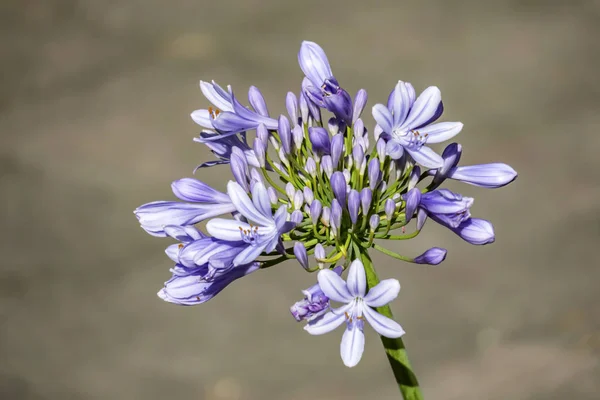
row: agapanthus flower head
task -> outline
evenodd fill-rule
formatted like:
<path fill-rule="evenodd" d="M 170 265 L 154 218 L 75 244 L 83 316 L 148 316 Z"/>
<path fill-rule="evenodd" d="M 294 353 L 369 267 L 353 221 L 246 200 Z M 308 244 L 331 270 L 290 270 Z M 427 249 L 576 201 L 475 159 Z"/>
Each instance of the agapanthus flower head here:
<path fill-rule="evenodd" d="M 142 228 L 152 235 L 177 240 L 165 252 L 176 265 L 171 269 L 172 277 L 158 293 L 161 298 L 174 304 L 191 305 L 206 302 L 235 280 L 294 258 L 301 267 L 296 271 L 318 272 L 317 283 L 303 292 L 305 297 L 290 308 L 295 320 L 308 322 L 306 329 L 310 334 L 322 334 L 346 322 L 341 348 L 343 363 L 353 367 L 360 360 L 364 345 L 363 327 L 366 320 L 382 336 L 395 339 L 405 334 L 400 325 L 380 313 L 398 294 L 400 286 L 396 279 L 379 281 L 372 266 L 363 263 L 375 249 L 399 260 L 422 265 L 437 265 L 445 260 L 448 251 L 435 246 L 408 256 L 391 251 L 385 245 L 386 241 L 412 239 L 424 230 L 428 218 L 446 227 L 469 243 L 477 245 L 492 243 L 496 238 L 490 221 L 471 217 L 474 199 L 440 187 L 448 178 L 484 188 L 497 188 L 512 182 L 518 174 L 509 166 L 501 163 L 459 166 L 462 147 L 456 143 L 449 144 L 440 156 L 432 146 L 453 138 L 464 128 L 461 122 L 437 122 L 444 109 L 439 88 L 430 85 L 418 97 L 411 83 L 398 81 L 386 101 L 371 108 L 377 124 L 372 130 L 360 119 L 369 97 L 363 88 L 352 98 L 335 77 L 324 50 L 314 42 L 301 43 L 298 59 L 303 75 L 299 93 L 287 92 L 285 99 L 287 114 L 274 118 L 269 113 L 266 100 L 258 88 L 251 86 L 248 92 L 249 108 L 241 104 L 231 87 L 224 88 L 213 82 L 200 82 L 200 87 L 210 106 L 192 112 L 192 119 L 203 128 L 194 140 L 207 146 L 217 158 L 198 165 L 199 172 L 211 168 L 221 168 L 215 178 L 231 172 L 230 177 L 221 181 L 219 190 L 199 180 L 185 177 L 172 183 L 172 191 L 179 201 L 166 200 L 148 203 L 137 208 L 135 214 Z M 196 227 L 206 221 L 206 234 Z M 331 308 L 331 302 L 343 303 L 340 308 Z"/>

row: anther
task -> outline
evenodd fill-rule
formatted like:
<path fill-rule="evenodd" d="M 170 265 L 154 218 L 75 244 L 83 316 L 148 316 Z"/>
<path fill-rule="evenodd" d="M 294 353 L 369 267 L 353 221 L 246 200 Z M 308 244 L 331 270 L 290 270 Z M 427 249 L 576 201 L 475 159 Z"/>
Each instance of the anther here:
<path fill-rule="evenodd" d="M 178 246 L 179 249 L 182 249 L 184 246 L 181 242 Z"/>

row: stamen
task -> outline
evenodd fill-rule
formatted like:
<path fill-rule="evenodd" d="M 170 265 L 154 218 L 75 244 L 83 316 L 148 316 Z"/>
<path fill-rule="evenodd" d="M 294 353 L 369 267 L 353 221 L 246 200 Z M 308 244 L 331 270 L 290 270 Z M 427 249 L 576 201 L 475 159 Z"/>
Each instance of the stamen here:
<path fill-rule="evenodd" d="M 184 246 L 181 242 L 178 246 L 179 249 L 182 249 Z"/>

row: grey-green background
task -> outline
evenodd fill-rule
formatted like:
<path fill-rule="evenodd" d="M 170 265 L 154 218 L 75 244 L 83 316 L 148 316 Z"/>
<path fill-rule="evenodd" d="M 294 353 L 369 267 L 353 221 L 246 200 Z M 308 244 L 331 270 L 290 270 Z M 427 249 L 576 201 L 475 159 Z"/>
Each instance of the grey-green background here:
<path fill-rule="evenodd" d="M 405 339 L 427 399 L 598 399 L 600 388 L 599 200 L 600 2 L 571 0 L 427 1 L 189 1 L 3 0 L 0 5 L 0 136 L 0 250 L 0 398 L 11 400 L 150 399 L 265 400 L 399 398 L 378 338 L 369 330 L 364 358 L 356 368 L 345 369 L 338 354 L 342 331 L 311 338 L 289 314 L 288 308 L 315 279 L 293 262 L 239 280 L 206 305 L 184 308 L 162 302 L 155 294 L 169 276 L 170 262 L 162 251 L 170 241 L 147 236 L 139 227 L 131 211 L 143 202 L 172 199 L 169 182 L 190 175 L 195 164 L 212 157 L 202 145 L 191 142 L 199 130 L 188 116 L 192 110 L 208 106 L 197 85 L 200 78 L 233 85 L 242 98 L 250 84 L 263 90 L 273 115 L 284 112 L 283 99 L 287 90 L 298 91 L 302 76 L 295 58 L 302 39 L 318 41 L 326 50 L 337 78 L 352 93 L 364 86 L 369 92 L 369 106 L 384 101 L 398 78 L 413 83 L 419 92 L 429 85 L 440 86 L 446 106 L 445 120 L 462 120 L 463 164 L 506 161 L 521 174 L 510 187 L 491 191 L 458 184 L 451 187 L 476 198 L 472 214 L 494 221 L 497 243 L 482 247 L 471 246 L 430 222 L 419 240 L 398 244 L 395 249 L 414 256 L 433 244 L 449 248 L 448 260 L 439 267 L 417 267 L 377 255 L 375 260 L 381 276 L 399 278 L 403 288 L 392 308 L 407 332 Z M 196 177 L 222 188 L 229 177 L 228 167 L 203 171 Z"/>

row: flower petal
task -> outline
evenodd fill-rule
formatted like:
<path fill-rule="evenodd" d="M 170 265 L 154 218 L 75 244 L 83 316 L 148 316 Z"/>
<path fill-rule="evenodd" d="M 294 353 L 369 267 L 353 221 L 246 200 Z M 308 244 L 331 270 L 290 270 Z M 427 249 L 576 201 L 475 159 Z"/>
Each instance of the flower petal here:
<path fill-rule="evenodd" d="M 317 278 L 322 291 L 324 292 L 327 297 L 334 301 L 342 303 L 348 303 L 352 301 L 353 297 L 348 290 L 346 283 L 338 274 L 328 269 L 324 269 L 319 272 Z"/>
<path fill-rule="evenodd" d="M 253 203 L 259 212 L 267 218 L 271 218 L 272 216 L 271 204 L 267 190 L 265 186 L 262 182 L 258 182 L 253 185 L 252 191 L 252 199 Z"/>
<path fill-rule="evenodd" d="M 441 101 L 441 92 L 437 87 L 431 86 L 423 91 L 416 100 L 401 128 L 403 130 L 408 130 L 415 129 L 420 126 L 431 120 L 433 116 L 435 116 Z"/>
<path fill-rule="evenodd" d="M 392 159 L 396 160 L 401 158 L 404 153 L 404 149 L 401 145 L 396 142 L 392 140 L 391 140 L 386 143 L 386 147 L 385 148 L 386 152 Z"/>
<path fill-rule="evenodd" d="M 337 315 L 329 312 L 322 317 L 322 318 L 309 322 L 304 328 L 309 334 L 314 335 L 321 335 L 332 331 L 342 324 L 345 320 L 345 314 Z"/>
<path fill-rule="evenodd" d="M 262 244 L 250 245 L 240 252 L 233 260 L 233 265 L 235 266 L 247 264 L 255 260 L 265 249 L 266 243 Z"/>
<path fill-rule="evenodd" d="M 405 149 L 412 157 L 415 161 L 425 167 L 430 168 L 440 168 L 443 164 L 443 160 L 441 156 L 436 153 L 428 147 L 423 146 L 418 149 L 407 147 Z"/>
<path fill-rule="evenodd" d="M 404 122 L 414 101 L 414 96 L 411 102 L 410 88 L 402 81 L 398 81 L 398 82 L 394 90 L 395 93 L 391 96 L 392 100 L 393 120 L 393 126 L 401 126 Z"/>
<path fill-rule="evenodd" d="M 500 163 L 491 163 L 487 164 L 484 164 L 468 166 L 453 167 L 447 175 L 448 178 L 458 180 L 473 185 L 486 188 L 498 188 L 507 185 L 516 179 L 517 173 L 513 168 L 506 164 Z"/>
<path fill-rule="evenodd" d="M 214 81 L 211 83 L 200 81 L 200 88 L 204 96 L 215 106 L 222 111 L 234 111 L 231 103 L 231 96 L 217 84 Z"/>
<path fill-rule="evenodd" d="M 380 281 L 377 285 L 370 289 L 366 296 L 364 297 L 364 301 L 368 306 L 373 307 L 381 307 L 391 302 L 397 297 L 400 290 L 400 284 L 398 280 L 394 279 L 387 279 Z"/>
<path fill-rule="evenodd" d="M 422 135 L 427 134 L 427 143 L 431 143 L 431 144 L 444 142 L 452 138 L 462 131 L 463 125 L 461 122 L 441 122 L 420 128 L 419 131 Z"/>
<path fill-rule="evenodd" d="M 227 191 L 230 198 L 237 211 L 238 211 L 246 218 L 263 226 L 270 226 L 274 225 L 274 221 L 270 218 L 268 218 L 259 211 L 242 187 L 237 182 L 230 181 L 227 186 Z"/>
<path fill-rule="evenodd" d="M 367 285 L 366 278 L 365 270 L 362 262 L 358 258 L 350 264 L 347 280 L 347 286 L 348 290 L 353 297 L 364 297 L 366 290 Z"/>
<path fill-rule="evenodd" d="M 354 323 L 344 332 L 341 343 L 340 348 L 341 357 L 344 363 L 348 367 L 353 367 L 357 365 L 362 357 L 364 349 L 365 339 L 364 334 L 358 323 Z"/>
<path fill-rule="evenodd" d="M 199 109 L 194 111 L 190 114 L 190 115 L 193 121 L 197 124 L 205 128 L 213 129 L 212 119 L 208 110 L 206 109 Z"/>
<path fill-rule="evenodd" d="M 367 306 L 363 306 L 363 314 L 366 319 L 376 332 L 385 337 L 392 338 L 397 338 L 402 336 L 405 332 L 399 324 L 393 320 L 379 313 L 373 309 Z"/>
<path fill-rule="evenodd" d="M 184 201 L 207 203 L 230 203 L 229 197 L 225 194 L 198 180 L 191 178 L 184 178 L 174 181 L 171 186 L 173 193 L 180 199 Z"/>
<path fill-rule="evenodd" d="M 495 242 L 495 236 L 493 226 L 489 221 L 476 218 L 470 218 L 462 223 L 456 228 L 449 228 L 464 240 L 475 245 L 483 245 Z"/>
<path fill-rule="evenodd" d="M 303 41 L 298 56 L 298 61 L 301 68 L 305 75 L 316 87 L 320 87 L 325 80 L 333 76 L 328 59 L 323 49 L 316 43 L 309 41 Z"/>
<path fill-rule="evenodd" d="M 207 222 L 206 228 L 209 234 L 218 239 L 229 241 L 242 241 L 242 235 L 241 230 L 250 230 L 252 229 L 250 225 L 244 222 L 228 219 L 215 218 Z"/>
<path fill-rule="evenodd" d="M 393 123 L 393 118 L 391 112 L 382 104 L 376 104 L 372 109 L 372 114 L 375 120 L 384 132 L 390 134 L 392 131 L 394 126 Z"/>

